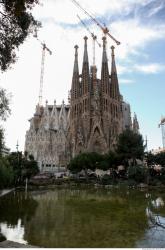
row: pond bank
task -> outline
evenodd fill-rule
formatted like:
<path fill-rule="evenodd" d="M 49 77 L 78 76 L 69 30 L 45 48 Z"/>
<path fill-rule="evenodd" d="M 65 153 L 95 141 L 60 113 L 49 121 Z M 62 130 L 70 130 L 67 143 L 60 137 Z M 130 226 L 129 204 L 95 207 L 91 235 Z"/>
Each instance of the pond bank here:
<path fill-rule="evenodd" d="M 161 185 L 155 186 L 148 185 L 144 183 L 142 183 L 135 185 L 129 185 L 126 181 L 126 183 L 123 182 L 115 184 L 105 185 L 97 183 L 75 182 L 65 182 L 61 180 L 62 181 L 58 181 L 58 183 L 47 183 L 45 184 L 41 182 L 36 185 L 29 184 L 27 188 L 28 191 L 39 190 L 62 188 L 85 188 L 104 189 L 109 189 L 113 188 L 118 189 L 122 188 L 127 189 L 138 189 L 151 190 L 155 190 L 159 188 L 164 189 L 165 187 L 165 185 Z M 19 187 L 16 189 L 25 190 L 25 188 L 23 185 L 22 187 Z"/>
<path fill-rule="evenodd" d="M 0 242 L 0 248 L 37 248 L 39 247 L 28 245 L 27 245 L 15 242 L 7 240 L 6 241 Z"/>

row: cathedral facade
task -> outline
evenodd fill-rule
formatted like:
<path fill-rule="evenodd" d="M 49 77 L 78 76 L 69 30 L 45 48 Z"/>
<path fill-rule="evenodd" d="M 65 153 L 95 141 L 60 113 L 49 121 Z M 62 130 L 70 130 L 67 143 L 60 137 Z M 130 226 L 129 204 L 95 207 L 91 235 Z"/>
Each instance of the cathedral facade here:
<path fill-rule="evenodd" d="M 118 135 L 122 132 L 123 128 L 122 125 L 123 121 L 122 106 L 122 98 L 119 91 L 118 79 L 115 62 L 114 47 L 111 47 L 112 52 L 111 73 L 109 71 L 106 47 L 106 38 L 103 36 L 103 50 L 102 55 L 101 76 L 100 80 L 97 76 L 97 70 L 96 65 L 93 65 L 89 68 L 87 45 L 87 37 L 84 37 L 84 52 L 82 69 L 82 73 L 79 75 L 78 58 L 78 46 L 75 46 L 75 58 L 72 82 L 70 110 L 70 115 L 68 133 L 71 151 L 73 156 L 81 152 L 91 152 L 106 153 L 115 146 Z"/>
<path fill-rule="evenodd" d="M 66 140 L 69 115 L 69 106 L 64 104 L 64 100 L 61 105 L 56 105 L 55 101 L 53 105 L 48 105 L 47 101 L 45 107 L 38 105 L 36 106 L 36 110 L 34 116 L 29 120 L 30 124 L 30 128 L 26 133 L 25 146 L 25 150 L 29 155 L 33 155 L 38 164 L 40 171 L 53 171 L 57 172 L 61 169 L 65 169 L 67 157 L 66 149 L 66 145 L 67 139 Z"/>
<path fill-rule="evenodd" d="M 84 51 L 82 67 L 82 72 L 79 74 L 78 53 L 78 45 L 75 46 L 75 55 L 71 88 L 70 95 L 70 101 L 68 105 L 65 105 L 63 101 L 62 105 L 50 105 L 46 102 L 45 107 L 37 105 L 35 114 L 30 121 L 30 129 L 26 132 L 25 150 L 29 154 L 33 154 L 35 159 L 38 161 L 41 171 L 58 171 L 58 168 L 65 168 L 69 160 L 76 155 L 82 152 L 97 152 L 102 154 L 114 149 L 119 135 L 124 129 L 133 129 L 138 133 L 138 122 L 136 116 L 134 117 L 132 125 L 130 105 L 124 102 L 122 95 L 120 93 L 115 59 L 114 46 L 111 47 L 111 67 L 109 71 L 106 46 L 107 42 L 105 37 L 103 37 L 101 73 L 101 77 L 97 78 L 97 68 L 95 64 L 90 67 L 88 58 L 87 41 L 87 37 L 84 37 Z"/>

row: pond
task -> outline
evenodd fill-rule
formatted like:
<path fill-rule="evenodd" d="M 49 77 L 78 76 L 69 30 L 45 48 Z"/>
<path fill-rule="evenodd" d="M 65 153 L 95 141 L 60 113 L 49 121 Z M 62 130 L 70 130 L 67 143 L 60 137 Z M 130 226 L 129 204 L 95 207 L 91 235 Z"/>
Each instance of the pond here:
<path fill-rule="evenodd" d="M 26 194 L 22 191 L 13 192 L 0 198 L 0 231 L 9 240 L 41 247 L 51 247 L 66 248 L 73 247 L 107 247 L 111 248 L 148 247 L 165 247 L 165 194 L 163 190 L 153 191 L 132 190 L 119 188 L 104 189 L 86 188 L 73 188 L 61 189 L 42 191 L 31 191 Z"/>

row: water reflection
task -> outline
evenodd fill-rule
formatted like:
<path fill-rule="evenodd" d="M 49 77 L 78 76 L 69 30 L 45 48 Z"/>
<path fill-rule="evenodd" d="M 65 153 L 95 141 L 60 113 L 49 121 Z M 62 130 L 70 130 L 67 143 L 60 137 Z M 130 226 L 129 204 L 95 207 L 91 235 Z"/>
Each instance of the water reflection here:
<path fill-rule="evenodd" d="M 164 202 L 162 198 L 160 197 L 156 198 L 158 199 L 152 201 L 152 205 L 156 208 L 163 207 L 164 206 Z"/>
<path fill-rule="evenodd" d="M 113 190 L 109 191 L 103 190 L 57 190 L 59 191 L 54 191 L 41 195 L 36 195 L 33 198 L 37 200 L 39 204 L 35 216 L 26 227 L 25 232 L 25 239 L 29 241 L 33 245 L 48 247 L 125 247 L 134 246 L 136 241 L 144 232 L 147 226 L 147 218 L 144 211 L 145 205 L 143 194 L 136 194 L 137 198 L 135 201 L 135 194 L 131 193 L 126 196 L 126 192 L 118 190 L 117 191 Z"/>
<path fill-rule="evenodd" d="M 160 237 L 165 233 L 164 229 L 158 225 L 159 221 L 163 226 L 165 222 L 164 202 L 165 198 L 164 193 L 160 195 L 155 192 L 146 193 L 135 190 L 129 190 L 112 189 L 108 190 L 92 189 L 60 189 L 52 191 L 37 191 L 28 193 L 26 198 L 24 192 L 16 192 L 7 196 L 0 198 L 0 225 L 2 233 L 11 241 L 14 237 L 18 242 L 22 242 L 42 247 L 111 247 L 162 247 Z M 165 244 L 165 239 L 162 244 Z"/>
<path fill-rule="evenodd" d="M 164 237 L 165 233 L 165 217 L 160 215 L 165 212 L 164 205 L 164 201 L 162 197 L 157 197 L 156 199 L 152 200 L 152 196 L 150 195 L 147 197 L 151 199 L 149 200 L 148 204 L 148 207 L 146 208 L 146 212 L 148 219 L 149 224 L 149 228 L 145 234 L 142 240 L 138 242 L 137 246 L 140 247 L 150 247 L 154 248 L 159 247 L 164 247 L 165 243 Z"/>
<path fill-rule="evenodd" d="M 33 217 L 37 207 L 37 201 L 36 201 L 29 195 L 27 195 L 23 192 L 13 192 L 9 194 L 0 198 L 0 230 L 5 237 L 9 240 L 17 242 L 26 244 L 27 242 L 24 238 L 25 224 Z"/>
<path fill-rule="evenodd" d="M 24 240 L 24 228 L 21 224 L 21 219 L 18 219 L 17 225 L 15 226 L 9 226 L 5 223 L 0 223 L 1 232 L 8 240 L 21 243 L 26 244 L 27 244 L 27 241 Z"/>

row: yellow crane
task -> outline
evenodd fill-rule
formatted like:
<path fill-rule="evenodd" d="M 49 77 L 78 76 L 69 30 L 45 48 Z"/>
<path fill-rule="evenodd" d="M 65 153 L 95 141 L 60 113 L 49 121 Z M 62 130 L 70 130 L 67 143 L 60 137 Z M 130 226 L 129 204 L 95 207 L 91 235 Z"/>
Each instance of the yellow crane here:
<path fill-rule="evenodd" d="M 88 16 L 94 21 L 92 22 L 95 22 L 98 27 L 102 30 L 104 34 L 109 36 L 117 45 L 120 45 L 120 42 L 113 37 L 110 33 L 108 28 L 104 25 L 103 25 L 94 17 L 88 12 L 75 0 L 70 0 L 80 9 Z"/>

